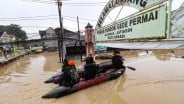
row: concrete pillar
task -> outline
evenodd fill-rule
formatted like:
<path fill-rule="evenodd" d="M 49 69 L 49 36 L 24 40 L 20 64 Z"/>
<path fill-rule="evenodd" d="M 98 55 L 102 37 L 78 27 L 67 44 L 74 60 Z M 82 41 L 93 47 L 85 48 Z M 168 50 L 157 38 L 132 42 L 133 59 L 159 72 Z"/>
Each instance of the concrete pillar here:
<path fill-rule="evenodd" d="M 93 56 L 95 55 L 94 48 L 94 31 L 93 27 L 89 22 L 85 28 L 85 35 L 86 49 L 86 54 L 88 57 L 91 52 Z"/>

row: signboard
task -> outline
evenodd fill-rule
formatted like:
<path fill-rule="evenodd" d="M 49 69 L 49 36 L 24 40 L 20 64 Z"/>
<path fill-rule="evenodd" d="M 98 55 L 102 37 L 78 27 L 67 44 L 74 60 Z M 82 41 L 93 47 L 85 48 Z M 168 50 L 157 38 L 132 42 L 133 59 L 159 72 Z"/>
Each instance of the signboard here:
<path fill-rule="evenodd" d="M 110 11 L 115 8 L 119 6 L 129 6 L 139 10 L 141 10 L 149 7 L 163 2 L 168 0 L 110 0 L 105 6 L 100 15 L 99 19 L 98 19 L 96 28 L 101 27 L 103 23 L 104 20 Z"/>
<path fill-rule="evenodd" d="M 165 37 L 166 27 L 166 5 L 161 5 L 163 6 L 157 6 L 153 8 L 148 9 L 133 15 L 124 19 L 124 18 L 118 21 L 103 27 L 95 30 L 95 37 L 96 41 L 116 40 L 123 39 L 131 39 L 148 38 L 152 38 Z"/>

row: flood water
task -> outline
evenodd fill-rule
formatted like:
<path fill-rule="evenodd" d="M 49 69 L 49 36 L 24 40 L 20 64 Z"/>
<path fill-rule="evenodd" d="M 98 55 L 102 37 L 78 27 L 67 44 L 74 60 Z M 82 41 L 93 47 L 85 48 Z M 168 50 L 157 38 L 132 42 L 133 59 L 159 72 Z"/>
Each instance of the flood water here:
<path fill-rule="evenodd" d="M 85 89 L 67 96 L 56 99 L 42 99 L 41 96 L 56 86 L 57 85 L 51 84 L 46 84 L 42 82 L 47 79 L 53 75 L 60 67 L 59 59 L 57 52 L 44 53 L 31 55 L 28 55 L 0 69 L 0 104 L 184 104 L 184 56 L 184 50 L 173 50 L 175 51 L 167 50 L 158 50 L 146 51 L 132 50 L 130 51 L 125 51 L 120 53 L 125 56 L 125 65 L 134 67 L 137 71 L 134 71 L 127 69 L 124 75 L 115 80 L 110 81 L 96 86 Z M 82 63 L 78 60 L 75 61 L 77 67 L 82 67 L 84 63 Z M 98 62 L 108 61 L 106 60 L 96 60 L 98 64 Z"/>

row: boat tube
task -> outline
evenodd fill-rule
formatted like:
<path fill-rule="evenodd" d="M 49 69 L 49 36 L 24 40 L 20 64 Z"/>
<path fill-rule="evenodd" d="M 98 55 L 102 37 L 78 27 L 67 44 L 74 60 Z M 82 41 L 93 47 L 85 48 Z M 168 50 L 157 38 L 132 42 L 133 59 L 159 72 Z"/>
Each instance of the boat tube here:
<path fill-rule="evenodd" d="M 87 80 L 83 80 L 78 83 L 72 87 L 62 86 L 58 86 L 53 89 L 41 97 L 44 98 L 58 98 L 63 96 L 68 95 L 70 94 L 86 88 L 102 83 L 107 81 L 110 80 L 116 79 L 125 72 L 125 68 L 121 68 L 123 69 L 119 69 L 115 71 L 113 71 L 106 73 L 102 73 L 98 75 L 93 79 Z"/>
<path fill-rule="evenodd" d="M 112 69 L 113 68 L 112 63 L 110 60 L 109 62 L 105 62 L 97 64 L 98 72 L 98 73 L 102 73 L 106 72 L 107 69 Z M 53 83 L 57 84 L 61 79 L 61 77 L 63 73 L 60 71 L 57 72 L 57 73 L 52 76 L 48 79 L 43 82 L 46 83 Z M 79 71 L 78 72 L 79 76 L 82 76 L 82 74 L 84 71 L 84 69 L 82 68 L 77 70 Z"/>

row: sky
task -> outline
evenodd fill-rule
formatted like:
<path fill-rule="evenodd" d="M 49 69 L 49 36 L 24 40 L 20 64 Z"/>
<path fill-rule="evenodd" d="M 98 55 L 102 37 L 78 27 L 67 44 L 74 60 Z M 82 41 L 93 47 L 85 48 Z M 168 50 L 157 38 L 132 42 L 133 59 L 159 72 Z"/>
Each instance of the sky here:
<path fill-rule="evenodd" d="M 16 24 L 21 26 L 22 30 L 26 31 L 27 34 L 30 39 L 40 38 L 39 35 L 39 30 L 45 30 L 49 27 L 53 27 L 54 28 L 59 27 L 59 22 L 58 9 L 57 5 L 54 0 L 1 0 L 0 3 L 0 25 L 5 25 Z M 84 31 L 85 27 L 86 26 L 88 22 L 95 27 L 99 16 L 102 10 L 106 4 L 109 0 L 90 0 L 92 1 L 86 0 L 62 0 L 63 4 L 61 12 L 63 19 L 63 24 L 65 28 L 70 30 L 73 31 L 78 31 L 77 19 L 77 15 L 79 19 L 79 25 L 80 31 Z M 121 8 L 122 7 L 117 7 L 111 11 L 104 22 L 104 25 L 113 22 Z M 124 17 L 130 14 L 137 12 L 137 10 L 133 8 L 127 7 L 123 7 L 123 8 L 120 14 L 117 19 L 123 18 Z M 173 10 L 177 8 L 181 5 L 184 0 L 173 0 L 172 9 Z"/>

